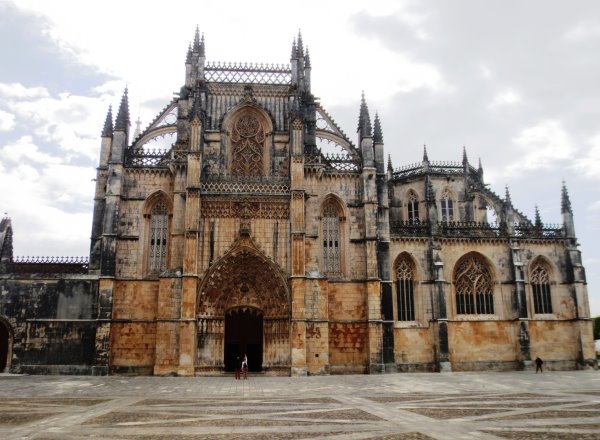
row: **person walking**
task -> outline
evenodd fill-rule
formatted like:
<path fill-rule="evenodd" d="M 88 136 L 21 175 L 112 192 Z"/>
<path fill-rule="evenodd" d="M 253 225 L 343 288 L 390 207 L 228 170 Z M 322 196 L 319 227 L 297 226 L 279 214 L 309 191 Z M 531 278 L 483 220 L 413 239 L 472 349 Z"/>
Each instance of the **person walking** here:
<path fill-rule="evenodd" d="M 248 363 L 247 356 L 248 355 L 244 354 L 244 358 L 242 362 L 242 368 L 244 380 L 246 380 L 248 376 Z"/>
<path fill-rule="evenodd" d="M 235 378 L 236 380 L 240 380 L 241 379 L 240 374 L 241 364 L 241 360 L 239 356 L 236 357 L 235 366 Z"/>
<path fill-rule="evenodd" d="M 539 357 L 537 357 L 534 362 L 535 362 L 536 366 L 536 375 L 538 372 L 543 373 L 543 360 Z"/>

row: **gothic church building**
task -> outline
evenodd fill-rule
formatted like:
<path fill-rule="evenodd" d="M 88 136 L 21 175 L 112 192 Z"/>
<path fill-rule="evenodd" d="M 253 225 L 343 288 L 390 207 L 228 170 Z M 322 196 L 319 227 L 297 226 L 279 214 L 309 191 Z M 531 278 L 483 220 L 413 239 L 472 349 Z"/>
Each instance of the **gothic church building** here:
<path fill-rule="evenodd" d="M 231 370 L 237 356 L 247 353 L 252 371 L 281 375 L 529 369 L 536 355 L 544 359 L 549 369 L 572 369 L 596 366 L 585 278 L 566 186 L 562 187 L 562 226 L 544 226 L 538 213 L 532 222 L 513 206 L 508 191 L 502 198 L 485 186 L 482 165 L 472 166 L 465 151 L 460 162 L 432 162 L 424 150 L 421 162 L 396 168 L 385 157 L 383 131 L 377 114 L 372 121 L 364 95 L 360 107 L 356 141 L 346 135 L 311 92 L 311 60 L 300 35 L 294 42 L 289 65 L 227 64 L 206 61 L 204 40 L 197 31 L 185 62 L 185 84 L 146 129 L 131 133 L 127 91 L 123 95 L 115 119 L 109 109 L 101 136 L 89 260 L 13 258 L 11 220 L 5 217 L 0 226 L 0 370 L 43 374 L 58 373 L 204 376 Z"/>

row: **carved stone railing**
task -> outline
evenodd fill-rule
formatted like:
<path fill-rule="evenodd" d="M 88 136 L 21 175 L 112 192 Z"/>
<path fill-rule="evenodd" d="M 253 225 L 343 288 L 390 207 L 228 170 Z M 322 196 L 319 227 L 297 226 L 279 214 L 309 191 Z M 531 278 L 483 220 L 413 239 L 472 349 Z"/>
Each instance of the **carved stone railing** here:
<path fill-rule="evenodd" d="M 276 178 L 258 178 L 220 177 L 213 177 L 209 176 L 206 181 L 201 182 L 199 191 L 203 194 L 232 194 L 255 195 L 289 195 L 290 191 L 290 184 L 288 180 Z"/>
<path fill-rule="evenodd" d="M 506 229 L 501 225 L 493 223 L 466 221 L 463 222 L 457 221 L 451 222 L 438 222 L 438 234 L 442 236 L 451 237 L 501 237 Z"/>
<path fill-rule="evenodd" d="M 210 82 L 233 83 L 273 84 L 284 85 L 291 84 L 291 67 L 286 65 L 268 64 L 230 63 L 214 62 L 208 62 L 204 68 L 204 76 L 206 80 Z"/>
<path fill-rule="evenodd" d="M 327 153 L 325 154 L 308 154 L 304 156 L 305 164 L 309 166 L 322 165 L 327 169 L 343 172 L 352 172 L 361 170 L 362 164 L 360 157 L 356 157 L 349 154 L 335 153 Z"/>
<path fill-rule="evenodd" d="M 88 270 L 89 261 L 87 257 L 43 257 L 37 256 L 31 257 L 28 256 L 24 257 L 15 257 L 8 265 L 8 272 L 18 274 L 86 274 Z"/>
<path fill-rule="evenodd" d="M 521 238 L 545 238 L 549 239 L 564 238 L 565 236 L 564 229 L 561 225 L 553 224 L 546 224 L 539 226 L 524 224 L 517 224 L 514 228 L 515 231 L 514 236 Z"/>
<path fill-rule="evenodd" d="M 390 231 L 391 235 L 402 236 L 428 236 L 430 232 L 429 224 L 427 222 L 413 221 L 390 221 Z"/>
<path fill-rule="evenodd" d="M 171 159 L 171 153 L 172 149 L 141 149 L 131 148 L 126 150 L 125 155 L 125 165 L 129 167 L 155 167 L 166 166 L 167 161 Z"/>
<path fill-rule="evenodd" d="M 464 168 L 463 164 L 459 162 L 441 161 L 430 161 L 427 169 L 422 163 L 416 163 L 403 166 L 396 169 L 392 172 L 392 176 L 393 180 L 426 173 L 435 174 L 464 174 Z M 468 169 L 470 175 L 478 175 L 478 171 L 472 166 L 470 164 Z"/>

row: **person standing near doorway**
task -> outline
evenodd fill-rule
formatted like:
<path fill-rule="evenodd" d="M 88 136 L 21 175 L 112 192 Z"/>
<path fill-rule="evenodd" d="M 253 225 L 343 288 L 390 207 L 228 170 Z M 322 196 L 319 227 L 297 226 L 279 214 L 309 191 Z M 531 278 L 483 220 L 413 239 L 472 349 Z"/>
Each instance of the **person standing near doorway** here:
<path fill-rule="evenodd" d="M 235 366 L 235 378 L 236 380 L 240 380 L 241 379 L 240 375 L 241 365 L 241 360 L 239 356 L 236 357 Z"/>
<path fill-rule="evenodd" d="M 247 356 L 245 353 L 244 356 L 242 363 L 242 368 L 244 380 L 246 380 L 248 376 L 248 363 Z"/>

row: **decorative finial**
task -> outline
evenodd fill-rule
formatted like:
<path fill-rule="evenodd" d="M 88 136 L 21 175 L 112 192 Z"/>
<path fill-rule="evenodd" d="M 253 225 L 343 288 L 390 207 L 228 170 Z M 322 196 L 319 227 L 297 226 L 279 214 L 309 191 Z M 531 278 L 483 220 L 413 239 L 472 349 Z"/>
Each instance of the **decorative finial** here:
<path fill-rule="evenodd" d="M 306 48 L 305 62 L 305 66 L 306 68 L 310 68 L 311 67 L 310 56 L 308 46 Z"/>
<path fill-rule="evenodd" d="M 562 181 L 561 198 L 561 213 L 571 213 L 572 215 L 572 210 L 571 203 L 566 184 L 564 180 Z"/>
<path fill-rule="evenodd" d="M 114 130 L 127 130 L 130 124 L 129 108 L 128 101 L 128 88 L 126 87 L 123 94 L 116 119 Z"/>
<path fill-rule="evenodd" d="M 424 144 L 423 147 L 423 162 L 429 162 L 426 146 L 426 144 Z"/>
<path fill-rule="evenodd" d="M 510 205 L 512 205 L 511 197 L 510 194 L 508 185 L 506 185 L 505 188 L 505 202 Z"/>
<path fill-rule="evenodd" d="M 189 43 L 187 52 L 186 57 L 186 64 L 191 64 L 192 60 L 192 50 L 191 43 Z"/>
<path fill-rule="evenodd" d="M 463 145 L 463 160 L 462 158 L 463 165 L 464 165 L 468 164 L 468 160 L 467 156 L 466 147 L 467 146 Z"/>
<path fill-rule="evenodd" d="M 536 203 L 535 208 L 535 222 L 534 224 L 536 229 L 542 229 L 543 227 L 543 225 L 538 207 Z"/>
<path fill-rule="evenodd" d="M 202 33 L 199 50 L 199 54 L 201 57 L 205 57 L 205 44 L 204 33 Z"/>
<path fill-rule="evenodd" d="M 291 53 L 291 57 L 292 59 L 297 58 L 297 50 L 296 39 L 294 36 L 292 47 Z"/>
<path fill-rule="evenodd" d="M 304 56 L 304 50 L 302 37 L 301 32 L 301 31 L 299 28 L 297 42 L 298 56 L 300 57 Z"/>
<path fill-rule="evenodd" d="M 483 170 L 481 158 L 479 156 L 478 161 L 478 171 L 480 174 L 483 173 Z"/>
<path fill-rule="evenodd" d="M 102 133 L 102 137 L 111 137 L 113 134 L 113 124 L 112 109 L 112 105 L 109 105 L 109 107 L 104 125 Z"/>
<path fill-rule="evenodd" d="M 383 143 L 383 138 L 381 126 L 378 114 L 378 112 L 376 112 L 374 123 L 374 132 L 373 139 L 374 143 Z"/>
<path fill-rule="evenodd" d="M 193 43 L 193 51 L 196 52 L 200 52 L 200 34 L 198 24 L 196 27 Z"/>
<path fill-rule="evenodd" d="M 391 159 L 391 155 L 389 153 L 388 156 L 387 168 L 389 171 L 393 171 L 392 163 Z"/>
<path fill-rule="evenodd" d="M 358 125 L 357 132 L 359 132 L 361 138 L 367 137 L 371 137 L 372 133 L 372 128 L 369 114 L 368 107 L 366 103 L 364 91 L 362 91 Z"/>
<path fill-rule="evenodd" d="M 139 115 L 135 123 L 136 125 L 136 127 L 134 131 L 133 138 L 136 139 L 141 135 L 141 121 Z"/>

